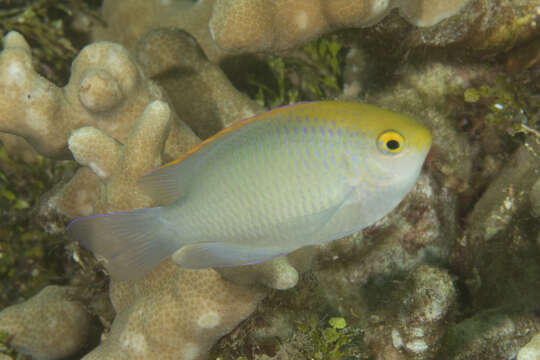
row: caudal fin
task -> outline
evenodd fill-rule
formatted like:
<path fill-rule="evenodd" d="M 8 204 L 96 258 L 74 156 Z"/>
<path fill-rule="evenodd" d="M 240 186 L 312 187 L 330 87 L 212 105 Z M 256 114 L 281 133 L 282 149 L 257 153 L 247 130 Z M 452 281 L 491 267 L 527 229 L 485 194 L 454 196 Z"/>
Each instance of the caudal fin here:
<path fill-rule="evenodd" d="M 67 228 L 81 245 L 106 259 L 106 266 L 112 278 L 116 280 L 133 280 L 141 277 L 147 272 L 180 248 L 181 244 L 173 230 L 168 226 L 161 216 L 161 207 L 155 207 L 136 210 L 84 217 L 73 220 Z"/>

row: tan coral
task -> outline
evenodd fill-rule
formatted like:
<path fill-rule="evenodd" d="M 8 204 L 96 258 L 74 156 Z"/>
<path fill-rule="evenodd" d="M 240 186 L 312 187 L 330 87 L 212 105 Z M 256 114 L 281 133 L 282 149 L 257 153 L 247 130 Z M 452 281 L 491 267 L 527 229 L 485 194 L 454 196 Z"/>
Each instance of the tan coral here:
<path fill-rule="evenodd" d="M 367 0 L 354 2 L 341 0 L 333 1 L 321 1 L 303 0 L 299 1 L 285 0 L 272 1 L 258 0 L 216 0 L 209 25 L 211 34 L 219 47 L 228 52 L 251 52 L 289 49 L 302 44 L 328 31 L 344 27 L 357 27 L 368 26 L 378 21 L 394 8 L 399 8 L 410 22 L 419 26 L 430 26 L 458 12 L 468 0 L 441 1 L 413 0 L 404 1 L 398 0 L 389 1 Z"/>
<path fill-rule="evenodd" d="M 229 332 L 241 321 L 255 310 L 256 305 L 263 295 L 263 291 L 240 286 L 223 279 L 213 270 L 184 270 L 167 260 L 153 270 L 146 278 L 135 282 L 123 283 L 112 282 L 111 287 L 111 299 L 118 314 L 114 322 L 107 340 L 86 356 L 84 360 L 103 359 L 168 359 L 185 360 L 206 359 L 210 348 L 218 339 Z"/>
<path fill-rule="evenodd" d="M 146 78 L 127 50 L 119 45 L 105 42 L 95 43 L 84 48 L 74 61 L 69 82 L 64 88 L 59 88 L 37 74 L 32 67 L 30 48 L 22 36 L 15 32 L 10 32 L 5 38 L 5 47 L 0 56 L 0 131 L 20 136 L 30 143 L 41 155 L 54 158 L 69 158 L 70 154 L 67 150 L 67 139 L 72 131 L 83 126 L 96 126 L 120 141 L 124 142 L 135 118 L 151 100 L 164 98 L 161 90 L 152 82 Z M 180 120 L 173 122 L 167 146 L 168 153 L 173 157 L 199 141 Z"/>
<path fill-rule="evenodd" d="M 264 108 L 236 89 L 230 82 L 222 70 L 216 65 L 208 61 L 193 38 L 183 31 L 171 29 L 157 29 L 146 34 L 140 40 L 136 50 L 137 59 L 149 77 L 159 83 L 168 93 L 170 102 L 176 111 L 201 138 L 207 138 L 222 129 L 241 119 L 250 117 L 264 110 Z"/>
<path fill-rule="evenodd" d="M 140 191 L 136 184 L 137 179 L 144 174 L 158 167 L 162 162 L 162 152 L 171 121 L 171 113 L 167 104 L 160 101 L 155 101 L 148 105 L 135 124 L 129 137 L 123 145 L 97 128 L 85 127 L 75 130 L 69 139 L 69 147 L 75 158 L 82 165 L 87 166 L 103 181 L 98 190 L 98 199 L 92 211 L 100 213 L 151 206 L 152 200 Z"/>
<path fill-rule="evenodd" d="M 205 138 L 237 121 L 254 115 L 265 109 L 234 88 L 220 68 L 207 60 L 193 38 L 182 31 L 171 29 L 159 29 L 148 33 L 141 39 L 136 50 L 137 59 L 147 76 L 154 80 L 166 90 L 168 101 L 198 135 Z M 94 191 L 99 181 L 94 172 L 82 169 L 86 173 L 82 176 L 76 175 L 70 182 L 53 194 L 47 206 L 58 210 L 71 218 L 81 216 L 90 215 L 95 200 Z M 174 152 L 175 156 L 187 150 L 199 142 L 199 138 L 194 135 L 192 130 L 183 123 L 176 120 L 172 124 L 176 124 L 179 130 L 173 138 L 169 134 L 168 145 L 174 144 L 167 153 L 166 160 L 171 160 L 170 154 Z M 175 111 L 171 114 L 175 120 Z"/>
<path fill-rule="evenodd" d="M 212 39 L 207 25 L 212 13 L 212 8 L 215 0 L 200 0 L 195 2 L 191 0 L 163 1 L 159 0 L 133 0 L 128 2 L 115 0 L 103 2 L 102 14 L 107 26 L 102 28 L 96 28 L 93 35 L 95 40 L 103 40 L 118 41 L 133 49 L 139 38 L 146 32 L 156 28 L 165 27 L 172 27 L 186 31 L 196 38 L 207 56 L 213 60 L 217 60 L 224 55 Z M 139 19 L 135 22 L 128 19 Z"/>
<path fill-rule="evenodd" d="M 74 299 L 77 289 L 73 287 L 48 286 L 36 296 L 21 304 L 11 306 L 0 312 L 0 332 L 5 332 L 11 337 L 10 344 L 19 352 L 30 355 L 38 359 L 59 359 L 76 354 L 89 344 L 93 334 L 92 320 L 84 305 Z"/>
<path fill-rule="evenodd" d="M 329 31 L 345 27 L 357 27 L 368 26 L 380 20 L 393 8 L 399 8 L 409 21 L 420 26 L 432 25 L 458 12 L 469 0 L 364 0 L 360 1 L 338 0 L 203 0 L 194 2 L 190 0 L 172 1 L 146 0 L 130 1 L 106 0 L 103 7 L 103 15 L 109 26 L 96 31 L 95 38 L 120 41 L 130 47 L 134 47 L 137 41 L 144 33 L 159 27 L 171 27 L 183 30 L 194 36 L 210 60 L 216 62 L 231 54 L 249 52 L 286 50 L 296 47 Z M 135 17 L 140 18 L 139 22 L 127 24 L 117 19 L 131 19 Z"/>

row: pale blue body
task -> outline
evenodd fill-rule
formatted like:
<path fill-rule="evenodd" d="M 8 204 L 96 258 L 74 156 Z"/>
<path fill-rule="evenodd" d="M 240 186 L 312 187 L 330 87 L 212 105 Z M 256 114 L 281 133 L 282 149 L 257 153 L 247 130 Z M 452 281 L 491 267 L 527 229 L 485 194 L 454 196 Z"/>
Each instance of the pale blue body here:
<path fill-rule="evenodd" d="M 112 275 L 121 278 L 134 278 L 173 253 L 173 261 L 188 269 L 247 264 L 261 261 L 290 252 L 306 245 L 317 244 L 339 238 L 368 226 L 395 207 L 415 183 L 431 142 L 430 132 L 412 119 L 369 106 L 355 103 L 326 102 L 302 104 L 275 110 L 223 134 L 202 146 L 183 160 L 141 178 L 140 185 L 163 206 L 110 216 L 92 218 L 74 222 L 71 227 L 83 244 L 106 258 Z M 377 136 L 388 128 L 398 130 L 410 144 L 399 156 L 386 154 L 377 148 Z"/>

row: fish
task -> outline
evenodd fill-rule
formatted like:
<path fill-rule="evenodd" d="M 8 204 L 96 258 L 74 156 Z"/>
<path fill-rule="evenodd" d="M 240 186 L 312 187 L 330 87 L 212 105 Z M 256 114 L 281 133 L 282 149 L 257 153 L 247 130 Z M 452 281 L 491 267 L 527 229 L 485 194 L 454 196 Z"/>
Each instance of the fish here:
<path fill-rule="evenodd" d="M 294 104 L 277 108 L 236 123 L 203 142 L 177 159 L 139 178 L 137 185 L 160 206 L 84 217 L 73 220 L 66 228 L 80 244 L 100 257 L 112 278 L 116 280 L 133 280 L 142 277 L 155 266 L 169 257 L 180 266 L 187 269 L 200 269 L 254 264 L 287 254 L 302 247 L 329 242 L 359 231 L 372 224 L 395 208 L 416 183 L 433 140 L 429 129 L 412 118 L 367 104 L 343 101 L 319 101 Z"/>

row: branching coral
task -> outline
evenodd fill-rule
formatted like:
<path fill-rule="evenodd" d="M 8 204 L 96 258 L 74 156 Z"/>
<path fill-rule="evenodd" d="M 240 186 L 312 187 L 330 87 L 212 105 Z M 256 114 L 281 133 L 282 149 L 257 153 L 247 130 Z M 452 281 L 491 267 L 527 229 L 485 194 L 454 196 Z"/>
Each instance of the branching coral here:
<path fill-rule="evenodd" d="M 129 52 L 120 45 L 105 42 L 95 43 L 84 48 L 74 61 L 69 82 L 65 87 L 59 88 L 36 73 L 32 67 L 30 48 L 22 36 L 15 32 L 10 32 L 5 39 L 5 49 L 0 55 L 0 131 L 20 136 L 26 140 L 42 155 L 54 158 L 71 158 L 67 146 L 67 139 L 73 130 L 86 126 L 95 126 L 121 142 L 125 141 L 134 121 L 148 103 L 164 97 L 161 88 L 146 77 Z M 72 216 L 88 215 L 94 199 L 93 193 L 98 181 L 94 174 L 84 172 L 77 175 L 60 191 L 55 195 L 51 205 L 60 208 L 62 213 Z M 167 140 L 164 151 L 167 159 L 171 159 L 200 142 L 192 130 L 173 113 Z"/>
<path fill-rule="evenodd" d="M 252 116 L 264 109 L 245 95 L 234 88 L 221 69 L 216 65 L 208 61 L 197 44 L 191 36 L 183 31 L 171 29 L 156 29 L 146 34 L 140 39 L 136 51 L 137 58 L 148 76 L 157 82 L 167 91 L 171 103 L 176 111 L 200 137 L 205 138 L 241 119 Z"/>
<path fill-rule="evenodd" d="M 41 154 L 53 158 L 70 158 L 66 143 L 71 131 L 84 126 L 96 126 L 120 141 L 125 140 L 135 118 L 151 100 L 163 98 L 161 90 L 145 77 L 128 52 L 121 46 L 110 43 L 95 43 L 84 48 L 74 61 L 70 81 L 64 88 L 59 88 L 37 74 L 32 67 L 30 48 L 22 36 L 15 32 L 10 32 L 4 39 L 5 48 L 0 57 L 0 131 L 22 136 Z M 166 150 L 174 158 L 189 143 L 194 144 L 193 135 L 189 135 L 189 129 L 178 120 L 172 123 Z"/>
<path fill-rule="evenodd" d="M 404 13 L 409 21 L 419 26 L 427 26 L 432 25 L 449 16 L 457 13 L 467 1 L 460 0 L 452 1 L 427 1 L 423 0 L 395 1 L 378 1 L 374 0 L 360 1 L 339 0 L 335 1 L 320 1 L 304 0 L 300 1 L 284 0 L 275 1 L 253 0 L 216 0 L 209 25 L 212 36 L 220 48 L 230 52 L 250 52 L 288 49 L 302 44 L 330 30 L 345 27 L 355 27 L 371 25 L 386 15 L 392 8 L 397 7 Z"/>
<path fill-rule="evenodd" d="M 229 54 L 262 51 L 275 51 L 293 48 L 328 31 L 346 27 L 366 26 L 375 23 L 383 17 L 392 9 L 398 7 L 409 21 L 420 26 L 432 25 L 456 13 L 466 4 L 467 0 L 438 1 L 428 0 L 405 1 L 401 0 L 383 1 L 372 0 L 354 1 L 343 0 L 323 1 L 303 0 L 299 1 L 285 0 L 274 1 L 256 0 L 202 0 L 195 3 L 189 0 L 173 2 L 153 1 L 132 1 L 128 6 L 123 1 L 109 0 L 104 2 L 103 14 L 110 28 L 98 30 L 96 34 L 98 39 L 119 40 L 131 47 L 135 46 L 136 41 L 146 32 L 157 27 L 170 26 L 187 31 L 196 38 L 206 55 L 214 62 Z M 120 19 L 129 19 L 135 16 L 142 20 L 136 24 L 130 23 L 128 28 Z"/>
<path fill-rule="evenodd" d="M 66 125 L 75 126 L 67 143 L 75 159 L 83 166 L 71 180 L 45 202 L 45 210 L 76 216 L 157 205 L 137 188 L 136 180 L 172 156 L 166 154 L 179 154 L 200 141 L 186 125 L 181 124 L 165 102 L 158 100 L 162 95 L 159 87 L 146 79 L 135 62 L 122 47 L 108 43 L 99 43 L 85 48 L 73 66 L 73 74 L 65 90 L 56 88 L 33 73 L 30 65 L 24 67 L 21 62 L 30 60 L 23 38 L 12 32 L 6 42 L 9 46 L 2 55 L 8 68 L 13 62 L 35 81 L 39 81 L 53 94 L 52 99 L 60 99 L 56 107 L 57 112 L 78 110 L 84 114 L 77 114 L 93 126 L 84 126 L 84 121 Z M 291 288 L 298 281 L 298 272 L 309 267 L 311 254 L 303 254 L 300 259 L 284 258 L 254 267 L 250 275 L 235 275 L 233 270 L 226 276 L 251 286 L 238 285 L 223 279 L 215 270 L 187 271 L 167 260 L 142 280 L 127 283 L 111 283 L 111 296 L 118 315 L 113 324 L 109 339 L 88 357 L 118 356 L 146 358 L 151 355 L 189 359 L 204 358 L 210 346 L 250 313 L 267 291 L 252 286 L 261 283 L 277 288 Z M 195 54 L 192 62 L 186 62 L 202 75 L 192 81 L 192 85 L 201 89 L 216 85 L 212 95 L 192 98 L 196 105 L 216 104 L 216 111 L 225 126 L 261 108 L 233 88 L 219 69 L 194 53 L 189 47 L 191 40 L 186 37 L 172 44 L 169 58 L 166 54 L 144 63 L 149 71 L 167 69 L 168 61 L 178 54 L 179 49 L 187 49 Z M 42 152 L 49 156 L 56 155 L 63 142 L 43 141 Z M 4 86 L 4 94 L 19 93 L 24 95 L 24 90 L 13 81 Z M 48 140 L 48 132 L 34 132 L 26 136 Z M 154 48 L 144 47 L 138 53 L 144 62 L 145 52 Z M 137 121 L 134 112 L 147 103 Z M 70 98 L 62 99 L 63 94 L 74 92 Z M 180 309 L 173 317 L 170 309 Z M 67 99 L 78 103 L 71 107 Z M 44 109 L 36 105 L 36 112 Z M 127 67 L 122 72 L 121 64 Z"/>

